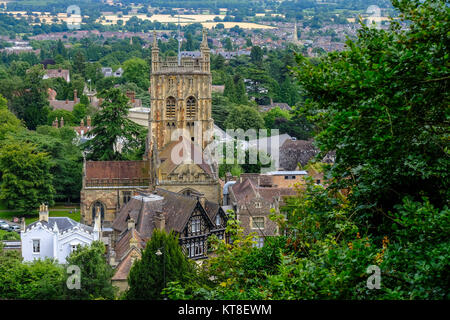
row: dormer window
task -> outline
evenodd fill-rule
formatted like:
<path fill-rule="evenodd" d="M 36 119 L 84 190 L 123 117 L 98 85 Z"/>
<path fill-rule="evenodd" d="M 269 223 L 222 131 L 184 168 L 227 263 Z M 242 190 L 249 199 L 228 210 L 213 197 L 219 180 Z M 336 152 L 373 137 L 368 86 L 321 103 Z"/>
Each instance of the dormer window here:
<path fill-rule="evenodd" d="M 191 232 L 194 233 L 200 232 L 200 230 L 201 222 L 200 217 L 193 217 L 191 223 Z"/>
<path fill-rule="evenodd" d="M 221 218 L 219 214 L 217 214 L 216 219 L 216 226 L 220 226 L 221 224 Z"/>
<path fill-rule="evenodd" d="M 255 229 L 264 229 L 265 225 L 264 217 L 254 217 L 252 220 L 252 228 Z"/>

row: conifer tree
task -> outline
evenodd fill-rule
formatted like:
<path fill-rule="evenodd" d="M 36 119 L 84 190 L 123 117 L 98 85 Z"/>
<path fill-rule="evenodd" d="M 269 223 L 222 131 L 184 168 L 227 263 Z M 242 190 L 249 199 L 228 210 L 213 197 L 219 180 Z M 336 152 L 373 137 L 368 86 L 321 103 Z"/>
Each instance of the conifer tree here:
<path fill-rule="evenodd" d="M 179 244 L 178 239 L 172 231 L 169 235 L 165 231 L 155 230 L 151 238 L 148 242 L 140 260 L 136 261 L 130 271 L 128 279 L 129 288 L 126 294 L 126 299 L 139 300 L 155 300 L 164 298 L 162 291 L 169 282 L 176 281 L 182 284 L 187 282 L 192 278 L 194 270 L 193 265 L 183 253 Z"/>

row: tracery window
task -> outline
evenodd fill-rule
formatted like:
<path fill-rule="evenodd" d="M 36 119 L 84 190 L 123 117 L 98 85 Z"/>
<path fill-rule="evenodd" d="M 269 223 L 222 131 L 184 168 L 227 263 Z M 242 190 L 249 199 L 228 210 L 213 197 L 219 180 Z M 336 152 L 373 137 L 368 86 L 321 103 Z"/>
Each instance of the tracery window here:
<path fill-rule="evenodd" d="M 174 97 L 168 97 L 166 103 L 166 117 L 169 118 L 175 118 L 176 106 L 176 101 Z"/>
<path fill-rule="evenodd" d="M 186 117 L 189 119 L 194 119 L 196 114 L 196 99 L 192 96 L 188 98 L 186 104 L 187 105 L 186 112 Z"/>

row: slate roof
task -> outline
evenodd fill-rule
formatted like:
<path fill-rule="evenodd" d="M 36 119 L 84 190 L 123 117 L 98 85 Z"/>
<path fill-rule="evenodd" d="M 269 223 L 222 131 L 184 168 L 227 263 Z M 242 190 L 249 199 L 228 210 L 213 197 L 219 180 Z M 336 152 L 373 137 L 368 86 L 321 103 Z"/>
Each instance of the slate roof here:
<path fill-rule="evenodd" d="M 55 224 L 56 224 L 58 228 L 61 233 L 71 229 L 78 226 L 81 229 L 90 233 L 93 233 L 93 227 L 88 226 L 75 221 L 72 219 L 68 217 L 49 217 L 48 222 L 46 221 L 36 221 L 30 224 L 26 227 L 26 231 L 28 231 L 39 222 L 44 226 L 50 229 L 53 229 Z"/>
<path fill-rule="evenodd" d="M 281 145 L 279 157 L 280 161 L 280 167 L 286 170 L 296 170 L 298 162 L 303 166 L 304 166 L 319 153 L 319 149 L 315 147 L 312 140 L 287 140 Z M 330 163 L 334 162 L 335 158 L 335 151 L 326 154 L 322 161 L 323 162 Z"/>

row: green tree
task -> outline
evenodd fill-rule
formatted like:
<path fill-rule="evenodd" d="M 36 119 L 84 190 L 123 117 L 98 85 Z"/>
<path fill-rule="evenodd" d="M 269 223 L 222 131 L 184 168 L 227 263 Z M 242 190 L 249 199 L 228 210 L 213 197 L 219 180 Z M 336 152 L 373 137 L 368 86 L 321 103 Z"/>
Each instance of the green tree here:
<path fill-rule="evenodd" d="M 74 119 L 73 120 L 74 124 L 79 125 L 81 120 L 84 119 L 87 115 L 87 107 L 86 105 L 81 103 L 78 103 L 73 106 L 73 108 L 72 115 Z"/>
<path fill-rule="evenodd" d="M 47 91 L 46 85 L 42 79 L 43 74 L 42 65 L 37 65 L 32 67 L 26 75 L 20 94 L 13 99 L 11 109 L 17 114 L 20 119 L 23 119 L 27 127 L 32 130 L 36 129 L 37 126 L 47 123 L 48 114 L 50 110 L 48 102 Z"/>
<path fill-rule="evenodd" d="M 172 281 L 176 281 L 182 284 L 190 281 L 194 274 L 194 268 L 192 263 L 182 252 L 177 236 L 172 231 L 169 235 L 163 231 L 155 230 L 152 235 L 151 239 L 147 242 L 146 247 L 142 254 L 142 258 L 134 263 L 130 271 L 128 279 L 129 287 L 125 298 L 133 300 L 149 299 L 154 300 L 163 298 L 162 290 L 164 289 L 166 284 Z M 158 256 L 156 253 L 159 249 L 162 254 Z"/>
<path fill-rule="evenodd" d="M 85 143 L 84 148 L 89 152 L 88 156 L 90 159 L 103 160 L 115 160 L 126 159 L 129 154 L 134 152 L 142 147 L 142 127 L 131 120 L 127 118 L 129 108 L 128 99 L 119 89 L 112 89 L 108 91 L 104 91 L 101 95 L 104 99 L 100 110 L 94 116 L 92 120 L 93 129 L 89 133 L 94 137 Z M 118 144 L 120 139 L 124 139 L 121 150 L 118 149 Z"/>
<path fill-rule="evenodd" d="M 436 208 L 442 208 L 450 199 L 448 151 L 449 86 L 448 48 L 442 40 L 448 35 L 448 1 L 405 1 L 394 0 L 393 5 L 402 12 L 401 17 L 411 22 L 410 28 L 403 30 L 397 22 L 392 22 L 389 30 L 380 30 L 362 25 L 355 42 L 347 41 L 348 51 L 329 53 L 316 67 L 298 55 L 297 60 L 299 64 L 296 74 L 308 98 L 304 105 L 304 110 L 320 131 L 316 142 L 323 152 L 336 150 L 336 161 L 330 172 L 334 178 L 332 188 L 348 188 L 352 190 L 350 197 L 360 223 L 369 225 L 380 232 L 392 225 L 388 212 L 406 196 L 412 196 L 416 201 L 425 195 Z"/>
<path fill-rule="evenodd" d="M 142 89 L 147 90 L 149 86 L 148 73 L 149 75 L 149 67 L 148 63 L 144 60 L 139 58 L 133 58 L 124 62 L 123 67 L 124 71 L 123 76 L 127 82 L 132 82 L 139 86 Z"/>
<path fill-rule="evenodd" d="M 7 134 L 15 133 L 21 129 L 23 129 L 23 125 L 21 121 L 11 112 L 8 110 L 7 105 L 7 101 L 0 94 L 0 141 L 4 139 L 5 138 Z"/>
<path fill-rule="evenodd" d="M 55 191 L 52 185 L 52 176 L 50 172 L 51 162 L 47 154 L 42 152 L 38 152 L 32 144 L 19 142 L 12 139 L 5 139 L 0 146 L 0 171 L 2 176 L 2 180 L 0 186 L 0 199 L 4 200 L 8 207 L 21 210 L 22 212 L 35 210 L 41 203 L 47 203 L 52 206 Z"/>
<path fill-rule="evenodd" d="M 233 106 L 225 122 L 225 129 L 242 129 L 245 131 L 249 129 L 254 129 L 256 130 L 264 128 L 264 121 L 260 113 L 256 109 L 255 107 L 248 106 L 242 105 L 237 106 Z"/>
<path fill-rule="evenodd" d="M 81 288 L 76 290 L 70 290 L 65 286 L 65 295 L 67 299 L 83 300 L 90 299 L 114 299 L 115 295 L 115 290 L 111 283 L 111 279 L 113 275 L 113 270 L 106 260 L 105 255 L 105 245 L 100 241 L 93 241 L 90 246 L 80 246 L 67 257 L 67 265 L 74 265 L 79 267 L 81 271 L 80 278 L 80 282 Z M 66 282 L 69 275 L 66 275 L 66 278 L 64 282 Z"/>
<path fill-rule="evenodd" d="M 263 59 L 263 52 L 260 46 L 253 46 L 251 50 L 250 58 L 252 63 L 253 63 L 258 66 L 261 66 Z"/>

